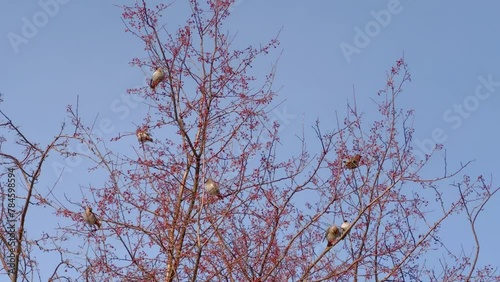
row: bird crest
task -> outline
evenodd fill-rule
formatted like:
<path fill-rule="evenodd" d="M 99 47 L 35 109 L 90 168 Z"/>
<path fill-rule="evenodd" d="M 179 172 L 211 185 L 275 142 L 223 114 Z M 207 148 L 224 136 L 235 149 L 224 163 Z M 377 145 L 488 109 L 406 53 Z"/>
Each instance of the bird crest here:
<path fill-rule="evenodd" d="M 83 218 L 86 223 L 91 226 L 97 226 L 97 228 L 101 228 L 101 224 L 99 220 L 95 214 L 93 212 L 91 207 L 89 206 L 87 206 L 84 213 L 83 214 Z"/>

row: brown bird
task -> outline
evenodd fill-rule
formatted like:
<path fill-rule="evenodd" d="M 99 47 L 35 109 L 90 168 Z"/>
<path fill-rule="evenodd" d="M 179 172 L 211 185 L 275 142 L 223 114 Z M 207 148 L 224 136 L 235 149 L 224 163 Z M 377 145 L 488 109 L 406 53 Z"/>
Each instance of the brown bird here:
<path fill-rule="evenodd" d="M 139 142 L 141 143 L 148 142 L 153 142 L 153 140 L 151 136 L 147 130 L 148 129 L 137 129 L 136 134 L 137 137 Z"/>
<path fill-rule="evenodd" d="M 347 169 L 353 169 L 358 168 L 360 163 L 361 158 L 362 157 L 358 154 L 344 162 Z"/>
<path fill-rule="evenodd" d="M 101 224 L 99 220 L 95 214 L 93 212 L 91 207 L 87 206 L 85 211 L 83 214 L 83 218 L 85 222 L 91 226 L 95 225 L 99 228 L 101 228 Z"/>
<path fill-rule="evenodd" d="M 326 232 L 325 237 L 328 243 L 327 246 L 328 247 L 332 246 L 335 241 L 342 235 L 340 230 L 338 226 L 334 225 L 330 227 L 326 230 Z"/>
<path fill-rule="evenodd" d="M 152 89 L 155 90 L 156 86 L 165 78 L 165 74 L 161 68 L 157 68 L 155 72 L 154 72 L 149 84 Z"/>
<path fill-rule="evenodd" d="M 210 195 L 219 197 L 219 199 L 223 199 L 223 197 L 220 192 L 219 186 L 220 185 L 211 179 L 208 179 L 205 183 L 205 188 L 208 194 Z"/>

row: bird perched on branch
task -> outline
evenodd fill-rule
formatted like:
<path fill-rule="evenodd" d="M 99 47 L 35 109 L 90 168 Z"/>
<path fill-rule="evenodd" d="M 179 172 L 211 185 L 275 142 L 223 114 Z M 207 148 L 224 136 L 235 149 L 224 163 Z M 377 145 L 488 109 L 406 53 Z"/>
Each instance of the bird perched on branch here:
<path fill-rule="evenodd" d="M 151 136 L 147 130 L 148 129 L 143 129 L 139 128 L 138 130 L 137 128 L 136 135 L 137 137 L 139 142 L 141 143 L 148 142 L 153 142 L 153 140 Z"/>
<path fill-rule="evenodd" d="M 346 220 L 344 218 L 344 222 L 343 222 L 340 227 L 342 231 L 342 234 L 346 232 L 348 228 L 349 230 L 350 226 L 350 223 Z"/>
<path fill-rule="evenodd" d="M 165 78 L 165 74 L 163 70 L 161 68 L 157 68 L 155 72 L 154 72 L 149 84 L 152 89 L 155 90 L 156 86 Z"/>
<path fill-rule="evenodd" d="M 326 230 L 326 234 L 325 237 L 328 243 L 327 246 L 328 247 L 332 246 L 335 241 L 342 235 L 340 230 L 338 226 L 334 225 L 333 225 Z"/>
<path fill-rule="evenodd" d="M 223 197 L 221 193 L 220 194 L 219 184 L 209 178 L 205 183 L 205 188 L 208 194 L 213 196 L 217 196 L 219 199 L 223 199 Z"/>
<path fill-rule="evenodd" d="M 358 168 L 360 164 L 361 156 L 358 154 L 344 162 L 347 169 L 353 169 Z"/>
<path fill-rule="evenodd" d="M 101 228 L 101 224 L 99 220 L 95 214 L 93 212 L 91 207 L 87 206 L 84 213 L 83 214 L 83 218 L 85 222 L 91 226 L 95 225 L 99 228 Z"/>

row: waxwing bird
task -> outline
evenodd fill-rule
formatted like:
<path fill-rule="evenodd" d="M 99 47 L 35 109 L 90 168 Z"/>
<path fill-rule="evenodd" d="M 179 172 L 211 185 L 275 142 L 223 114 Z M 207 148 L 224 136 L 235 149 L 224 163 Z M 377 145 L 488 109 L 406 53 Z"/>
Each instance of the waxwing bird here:
<path fill-rule="evenodd" d="M 208 194 L 210 195 L 219 197 L 219 199 L 223 199 L 223 197 L 220 192 L 219 186 L 220 185 L 211 179 L 208 179 L 205 183 L 205 188 Z"/>
<path fill-rule="evenodd" d="M 338 226 L 334 225 L 333 225 L 326 230 L 326 234 L 325 237 L 328 243 L 327 246 L 328 247 L 332 246 L 335 241 L 342 235 L 340 230 Z"/>
<path fill-rule="evenodd" d="M 151 136 L 147 130 L 148 129 L 137 129 L 136 134 L 137 137 L 139 142 L 141 143 L 148 142 L 153 142 L 153 140 Z"/>
<path fill-rule="evenodd" d="M 358 154 L 344 162 L 347 169 L 353 169 L 358 168 L 360 163 L 361 158 L 362 157 Z"/>
<path fill-rule="evenodd" d="M 91 226 L 95 225 L 99 228 L 101 228 L 101 224 L 98 219 L 96 215 L 93 212 L 91 207 L 87 206 L 84 213 L 83 214 L 83 218 L 85 222 Z"/>
<path fill-rule="evenodd" d="M 165 78 L 165 74 L 163 70 L 161 68 L 157 68 L 155 72 L 154 72 L 152 77 L 150 80 L 150 84 L 149 84 L 152 89 L 155 90 L 156 86 Z"/>
<path fill-rule="evenodd" d="M 346 232 L 348 228 L 349 230 L 350 226 L 350 223 L 346 220 L 344 220 L 344 221 L 341 225 L 340 227 L 342 231 L 342 234 Z"/>

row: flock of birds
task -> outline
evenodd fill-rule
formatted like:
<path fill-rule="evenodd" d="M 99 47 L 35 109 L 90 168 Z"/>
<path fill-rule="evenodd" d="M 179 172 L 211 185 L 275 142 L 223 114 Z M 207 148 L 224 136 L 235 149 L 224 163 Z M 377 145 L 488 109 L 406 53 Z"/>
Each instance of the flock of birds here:
<path fill-rule="evenodd" d="M 342 235 L 348 231 L 351 225 L 346 219 L 340 226 L 340 227 L 334 224 L 326 230 L 325 238 L 327 241 L 327 247 L 331 247 L 335 241 L 342 237 Z M 220 199 L 224 198 L 220 191 L 220 184 L 209 178 L 205 183 L 205 189 L 208 195 L 217 197 Z M 87 206 L 83 214 L 83 218 L 86 223 L 92 227 L 95 226 L 101 229 L 101 223 L 97 216 L 93 212 L 91 207 Z M 150 79 L 149 86 L 154 90 L 165 77 L 165 73 L 161 68 L 157 68 L 153 74 L 152 78 Z M 358 154 L 344 161 L 345 168 L 352 170 L 360 167 L 361 155 Z M 139 128 L 136 132 L 137 139 L 142 144 L 146 142 L 152 142 L 154 141 L 147 129 Z"/>

